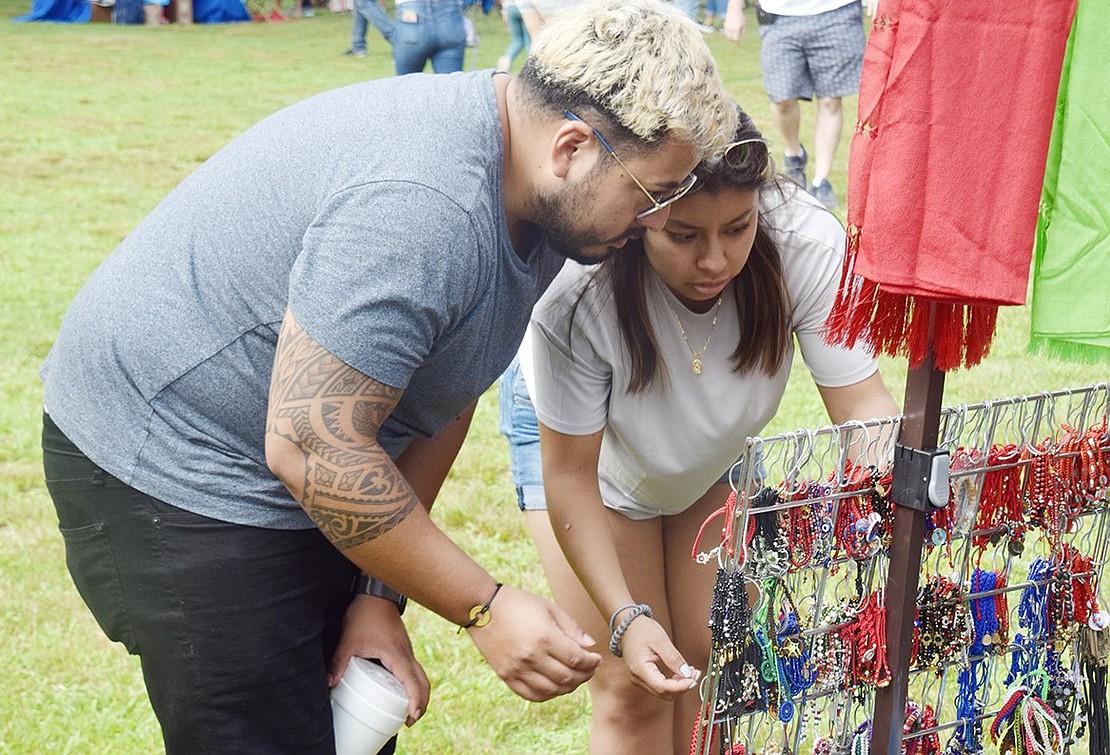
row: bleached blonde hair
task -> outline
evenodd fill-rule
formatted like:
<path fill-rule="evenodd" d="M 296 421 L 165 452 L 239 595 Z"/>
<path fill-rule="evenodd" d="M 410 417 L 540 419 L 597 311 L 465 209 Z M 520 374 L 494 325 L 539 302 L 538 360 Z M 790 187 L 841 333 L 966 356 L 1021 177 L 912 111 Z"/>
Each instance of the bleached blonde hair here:
<path fill-rule="evenodd" d="M 590 123 L 604 132 L 609 141 L 628 144 L 634 149 L 653 145 L 669 134 L 690 145 L 700 160 L 718 152 L 729 140 L 737 125 L 734 104 L 725 91 L 715 62 L 697 26 L 677 9 L 658 0 L 593 0 L 558 14 L 534 41 L 520 80 L 528 100 L 559 117 L 566 108 L 585 118 L 590 110 L 610 121 L 607 132 L 602 124 Z"/>

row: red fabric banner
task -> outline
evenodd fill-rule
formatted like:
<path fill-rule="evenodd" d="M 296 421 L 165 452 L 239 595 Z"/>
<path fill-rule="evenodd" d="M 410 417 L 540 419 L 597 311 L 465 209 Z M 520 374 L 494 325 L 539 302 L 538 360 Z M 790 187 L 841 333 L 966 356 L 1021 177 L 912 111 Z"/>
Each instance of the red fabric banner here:
<path fill-rule="evenodd" d="M 851 345 L 861 339 L 880 353 L 909 356 L 911 366 L 919 366 L 930 344 L 928 311 L 935 312 L 932 345 L 939 370 L 977 364 L 989 350 L 998 306 L 1023 304 L 1025 300 L 1038 208 L 1062 62 L 1076 0 L 1038 0 L 1021 4 L 1006 0 L 881 0 L 867 47 L 849 163 L 848 212 L 848 251 L 838 299 L 827 324 L 829 341 Z"/>

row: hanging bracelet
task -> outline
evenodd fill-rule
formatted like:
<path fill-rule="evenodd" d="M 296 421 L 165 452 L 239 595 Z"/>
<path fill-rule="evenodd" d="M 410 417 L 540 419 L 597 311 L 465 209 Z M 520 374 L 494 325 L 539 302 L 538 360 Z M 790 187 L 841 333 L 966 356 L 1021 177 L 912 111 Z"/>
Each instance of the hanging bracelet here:
<path fill-rule="evenodd" d="M 457 633 L 461 633 L 462 629 L 467 629 L 473 627 L 482 627 L 488 624 L 491 618 L 489 613 L 491 604 L 504 584 L 498 582 L 493 592 L 487 601 L 482 605 L 476 605 L 470 610 L 468 623 L 460 626 Z"/>
<path fill-rule="evenodd" d="M 609 644 L 609 648 L 612 654 L 618 658 L 622 657 L 621 643 L 623 636 L 633 621 L 640 616 L 645 616 L 649 618 L 654 618 L 651 609 L 647 604 L 636 604 L 629 609 L 627 614 L 620 622 L 613 631 Z"/>
<path fill-rule="evenodd" d="M 407 604 L 407 597 L 395 590 L 385 583 L 372 577 L 360 573 L 355 579 L 352 590 L 353 594 L 362 594 L 389 600 L 397 605 L 399 614 L 403 614 Z"/>

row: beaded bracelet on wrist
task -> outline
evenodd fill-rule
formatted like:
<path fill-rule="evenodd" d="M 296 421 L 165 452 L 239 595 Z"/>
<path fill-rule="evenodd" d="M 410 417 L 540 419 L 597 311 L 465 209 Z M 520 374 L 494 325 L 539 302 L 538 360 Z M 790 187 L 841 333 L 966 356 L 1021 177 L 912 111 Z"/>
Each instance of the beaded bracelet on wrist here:
<path fill-rule="evenodd" d="M 609 644 L 609 648 L 614 657 L 622 658 L 621 641 L 628 628 L 635 619 L 641 616 L 645 616 L 649 618 L 654 618 L 651 609 L 647 604 L 638 604 L 628 608 L 623 608 L 614 614 L 615 619 L 615 614 L 627 609 L 627 613 L 613 631 Z"/>

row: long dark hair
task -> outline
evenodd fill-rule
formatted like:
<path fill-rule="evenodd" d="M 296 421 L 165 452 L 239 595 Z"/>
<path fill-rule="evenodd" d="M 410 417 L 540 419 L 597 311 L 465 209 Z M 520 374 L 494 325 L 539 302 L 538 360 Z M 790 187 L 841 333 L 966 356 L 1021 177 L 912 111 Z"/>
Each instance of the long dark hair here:
<path fill-rule="evenodd" d="M 745 266 L 730 286 L 735 299 L 739 322 L 739 340 L 731 356 L 734 372 L 750 372 L 757 369 L 770 376 L 777 372 L 786 356 L 790 339 L 788 294 L 785 285 L 780 254 L 761 213 L 751 251 Z M 647 389 L 657 377 L 662 356 L 655 337 L 647 304 L 647 260 L 641 241 L 629 243 L 628 248 L 610 256 L 604 263 L 601 271 L 611 287 L 620 331 L 632 362 L 627 391 L 636 394 Z M 765 144 L 757 144 L 758 148 L 746 150 L 749 158 L 739 163 L 718 157 L 703 162 L 696 168 L 698 191 L 718 194 L 728 189 L 761 191 L 769 182 L 776 182 L 770 154 Z M 749 116 L 738 108 L 740 118 L 734 141 L 763 139 Z"/>

